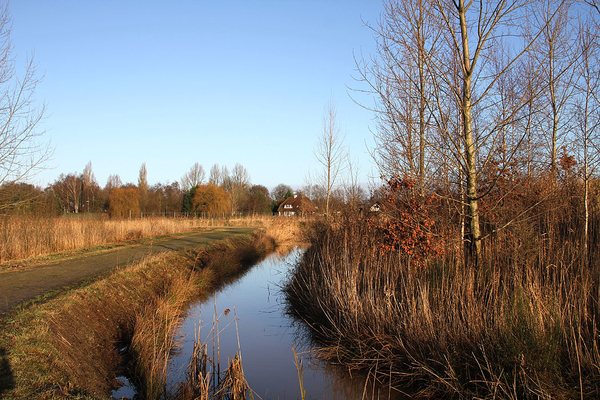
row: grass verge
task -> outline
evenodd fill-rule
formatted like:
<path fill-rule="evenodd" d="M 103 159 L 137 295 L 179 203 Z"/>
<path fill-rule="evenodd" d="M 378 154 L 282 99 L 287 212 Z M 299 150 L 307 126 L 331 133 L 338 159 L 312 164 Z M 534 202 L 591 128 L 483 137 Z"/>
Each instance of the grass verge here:
<path fill-rule="evenodd" d="M 161 343 L 172 334 L 171 328 L 189 301 L 209 292 L 219 283 L 255 262 L 274 248 L 274 240 L 262 233 L 234 241 L 227 241 L 194 251 L 166 253 L 150 257 L 119 270 L 104 279 L 70 291 L 45 303 L 26 308 L 15 309 L 3 318 L 0 339 L 0 396 L 9 399 L 38 398 L 107 398 L 115 383 L 114 376 L 121 359 L 118 346 L 131 340 L 131 347 L 142 388 L 150 396 L 153 392 L 155 371 L 161 367 L 160 357 L 153 357 L 161 351 Z"/>

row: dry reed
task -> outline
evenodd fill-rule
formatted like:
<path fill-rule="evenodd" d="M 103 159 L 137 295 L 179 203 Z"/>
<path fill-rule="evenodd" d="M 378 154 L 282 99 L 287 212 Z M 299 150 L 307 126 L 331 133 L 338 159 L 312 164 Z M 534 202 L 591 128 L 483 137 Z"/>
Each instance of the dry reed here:
<path fill-rule="evenodd" d="M 179 383 L 176 392 L 168 394 L 167 397 L 179 400 L 197 399 L 234 400 L 254 399 L 254 394 L 246 381 L 242 365 L 241 352 L 239 345 L 239 333 L 237 325 L 237 315 L 234 319 L 236 326 L 236 333 L 238 337 L 238 349 L 233 358 L 229 357 L 228 367 L 221 373 L 220 350 L 220 338 L 219 319 L 230 312 L 228 308 L 221 315 L 217 315 L 215 303 L 212 325 L 205 341 L 201 342 L 201 333 L 202 327 L 200 315 L 198 319 L 198 326 L 195 336 L 194 346 L 186 372 L 186 379 Z M 208 341 L 212 342 L 212 359 L 208 354 Z"/>
<path fill-rule="evenodd" d="M 562 247 L 562 262 L 546 263 L 533 251 L 514 252 L 509 239 L 498 238 L 479 269 L 460 267 L 444 260 L 431 260 L 422 269 L 411 266 L 401 254 L 378 252 L 366 225 L 359 219 L 324 227 L 314 236 L 312 244 L 286 288 L 292 312 L 312 327 L 322 358 L 347 365 L 349 368 L 377 374 L 379 379 L 388 380 L 398 388 L 411 391 L 415 397 L 536 399 L 543 398 L 598 398 L 600 394 L 600 363 L 598 323 L 599 284 L 594 269 L 583 269 L 567 257 L 571 251 L 567 245 Z"/>
<path fill-rule="evenodd" d="M 217 219 L 155 218 L 133 219 L 114 219 L 91 217 L 86 218 L 62 217 L 50 217 L 0 216 L 0 263 L 96 246 L 176 233 L 187 232 L 204 227 L 231 226 L 253 226 L 265 228 L 280 245 L 298 241 L 300 237 L 299 231 L 304 222 L 300 219 L 260 216 L 240 218 Z"/>

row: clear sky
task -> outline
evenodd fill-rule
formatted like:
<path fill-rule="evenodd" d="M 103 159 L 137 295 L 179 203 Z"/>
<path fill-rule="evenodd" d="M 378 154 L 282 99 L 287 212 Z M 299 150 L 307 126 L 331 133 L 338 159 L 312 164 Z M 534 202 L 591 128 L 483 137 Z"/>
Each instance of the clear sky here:
<path fill-rule="evenodd" d="M 373 169 L 366 145 L 372 143 L 373 114 L 355 104 L 348 94 L 348 86 L 361 88 L 352 77 L 356 77 L 354 55 L 374 53 L 373 33 L 362 22 L 375 23 L 383 9 L 380 0 L 248 0 L 176 1 L 132 0 L 12 0 L 10 6 L 13 22 L 12 38 L 18 73 L 22 73 L 27 55 L 33 53 L 43 79 L 35 96 L 48 107 L 42 126 L 55 151 L 48 170 L 37 175 L 33 182 L 43 186 L 54 181 L 62 173 L 81 173 L 89 160 L 99 184 L 104 187 L 109 174 L 119 174 L 123 182 L 136 182 L 140 165 L 146 162 L 149 184 L 177 181 L 197 161 L 208 171 L 215 162 L 232 168 L 237 162 L 246 167 L 254 184 L 262 184 L 270 188 L 281 182 L 298 188 L 303 185 L 308 171 L 318 167 L 313 152 L 323 126 L 322 119 L 325 105 L 332 95 L 337 106 L 339 124 L 346 136 L 346 143 L 353 155 L 359 158 L 364 182 Z M 372 99 L 356 94 L 358 101 L 371 105 Z"/>

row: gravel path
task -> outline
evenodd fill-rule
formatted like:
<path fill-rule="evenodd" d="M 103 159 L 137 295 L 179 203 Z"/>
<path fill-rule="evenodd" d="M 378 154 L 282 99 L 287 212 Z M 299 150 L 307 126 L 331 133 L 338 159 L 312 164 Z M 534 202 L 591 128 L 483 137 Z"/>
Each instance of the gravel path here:
<path fill-rule="evenodd" d="M 127 246 L 92 255 L 66 259 L 49 264 L 28 268 L 19 268 L 3 270 L 0 274 L 0 314 L 8 311 L 21 303 L 53 290 L 80 283 L 85 280 L 91 279 L 114 269 L 140 259 L 150 254 L 196 247 L 215 241 L 252 232 L 253 228 L 213 228 L 181 237 L 165 238 L 148 245 Z"/>

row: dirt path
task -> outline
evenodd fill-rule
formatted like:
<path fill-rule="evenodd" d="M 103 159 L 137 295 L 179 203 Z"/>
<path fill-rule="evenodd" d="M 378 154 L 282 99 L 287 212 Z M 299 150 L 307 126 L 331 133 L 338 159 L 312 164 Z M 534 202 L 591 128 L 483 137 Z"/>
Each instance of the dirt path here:
<path fill-rule="evenodd" d="M 213 228 L 181 237 L 165 238 L 151 244 L 123 247 L 98 254 L 66 259 L 35 267 L 3 270 L 0 274 L 0 314 L 8 311 L 22 302 L 33 299 L 38 296 L 66 286 L 75 285 L 108 272 L 117 267 L 125 265 L 142 258 L 150 254 L 196 247 L 233 236 L 247 234 L 251 232 L 254 228 Z"/>

